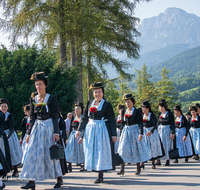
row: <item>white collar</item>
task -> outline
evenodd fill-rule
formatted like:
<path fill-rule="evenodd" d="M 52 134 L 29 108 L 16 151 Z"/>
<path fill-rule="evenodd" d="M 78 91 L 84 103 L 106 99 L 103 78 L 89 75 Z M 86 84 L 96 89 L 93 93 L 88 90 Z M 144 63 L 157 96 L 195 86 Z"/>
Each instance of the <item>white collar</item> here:
<path fill-rule="evenodd" d="M 147 115 L 147 120 L 150 121 L 151 112 L 149 112 L 148 117 Z M 145 113 L 144 115 L 143 113 L 143 119 L 145 119 L 146 117 Z"/>
<path fill-rule="evenodd" d="M 6 121 L 10 113 L 8 112 L 6 112 L 5 117 L 5 121 Z"/>
<path fill-rule="evenodd" d="M 164 115 L 162 112 L 161 116 L 164 118 L 166 118 L 166 116 L 168 112 L 167 110 Z"/>

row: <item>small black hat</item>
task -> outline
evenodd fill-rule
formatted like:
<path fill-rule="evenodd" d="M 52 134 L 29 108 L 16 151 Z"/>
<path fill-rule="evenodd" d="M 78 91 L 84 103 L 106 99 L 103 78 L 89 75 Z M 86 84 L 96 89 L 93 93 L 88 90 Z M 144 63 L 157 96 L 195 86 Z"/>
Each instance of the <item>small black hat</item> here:
<path fill-rule="evenodd" d="M 195 105 L 196 107 L 200 108 L 200 104 L 199 103 L 195 103 Z"/>
<path fill-rule="evenodd" d="M 30 104 L 24 106 L 24 111 L 29 111 L 30 109 Z"/>
<path fill-rule="evenodd" d="M 181 110 L 181 106 L 179 105 L 175 105 L 174 110 L 176 110 L 180 111 Z"/>
<path fill-rule="evenodd" d="M 119 104 L 118 106 L 118 110 L 123 109 L 125 109 L 125 105 Z"/>
<path fill-rule="evenodd" d="M 159 105 L 162 105 L 167 103 L 165 99 L 161 99 L 159 102 Z"/>
<path fill-rule="evenodd" d="M 151 103 L 148 102 L 148 100 L 143 100 L 141 106 L 144 107 L 149 106 Z"/>
<path fill-rule="evenodd" d="M 93 89 L 104 88 L 104 85 L 103 87 L 102 82 L 95 82 L 90 85 L 90 89 Z"/>
<path fill-rule="evenodd" d="M 31 79 L 29 80 L 35 80 L 33 81 L 40 80 L 44 80 L 48 78 L 48 77 L 47 75 L 46 77 L 44 72 L 36 72 L 31 75 Z"/>
<path fill-rule="evenodd" d="M 186 114 L 186 115 L 190 115 L 191 117 L 191 114 L 189 110 Z"/>
<path fill-rule="evenodd" d="M 7 103 L 8 105 L 8 100 L 5 98 L 1 98 L 0 100 L 0 104 Z"/>
<path fill-rule="evenodd" d="M 26 102 L 22 105 L 22 109 L 24 109 L 25 106 L 30 104 L 28 103 L 30 102 Z"/>
<path fill-rule="evenodd" d="M 127 93 L 129 94 L 124 94 L 123 96 L 123 100 L 125 100 L 130 99 L 135 97 L 131 94 L 133 93 Z"/>
<path fill-rule="evenodd" d="M 83 103 L 79 102 L 77 102 L 77 104 L 76 102 L 74 106 L 80 106 L 81 108 L 85 108 L 84 107 Z"/>
<path fill-rule="evenodd" d="M 196 111 L 197 113 L 197 107 L 195 106 L 191 106 L 190 109 L 190 111 Z"/>

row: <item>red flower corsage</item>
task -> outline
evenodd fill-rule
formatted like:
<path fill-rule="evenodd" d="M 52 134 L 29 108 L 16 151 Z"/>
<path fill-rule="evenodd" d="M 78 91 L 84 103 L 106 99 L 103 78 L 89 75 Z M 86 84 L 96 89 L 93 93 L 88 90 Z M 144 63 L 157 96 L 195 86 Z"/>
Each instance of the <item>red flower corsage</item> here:
<path fill-rule="evenodd" d="M 125 114 L 125 117 L 131 117 L 131 114 Z"/>
<path fill-rule="evenodd" d="M 143 119 L 143 122 L 147 122 L 147 119 Z"/>
<path fill-rule="evenodd" d="M 196 119 L 193 119 L 192 122 L 196 122 Z"/>
<path fill-rule="evenodd" d="M 177 121 L 174 123 L 179 125 L 180 123 L 181 122 Z"/>
<path fill-rule="evenodd" d="M 27 123 L 26 126 L 29 126 L 29 123 Z"/>
<path fill-rule="evenodd" d="M 159 118 L 161 119 L 165 117 L 161 116 Z"/>
<path fill-rule="evenodd" d="M 95 107 L 90 107 L 90 112 L 98 113 L 97 112 L 97 108 Z"/>
<path fill-rule="evenodd" d="M 120 120 L 117 121 L 118 123 L 122 121 Z"/>
<path fill-rule="evenodd" d="M 78 123 L 80 121 L 74 120 L 75 123 Z"/>

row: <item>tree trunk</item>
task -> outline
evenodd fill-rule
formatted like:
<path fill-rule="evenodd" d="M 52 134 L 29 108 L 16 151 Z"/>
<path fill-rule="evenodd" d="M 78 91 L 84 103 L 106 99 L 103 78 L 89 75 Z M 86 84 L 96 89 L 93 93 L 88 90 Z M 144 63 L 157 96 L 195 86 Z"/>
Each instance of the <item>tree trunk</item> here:
<path fill-rule="evenodd" d="M 92 100 L 93 97 L 92 92 L 89 88 L 90 88 L 90 83 L 91 83 L 90 79 L 91 71 L 91 56 L 89 55 L 87 55 L 87 89 L 88 101 Z"/>
<path fill-rule="evenodd" d="M 82 56 L 81 47 L 78 51 L 77 49 L 77 65 L 79 69 L 79 75 L 80 73 L 79 77 L 76 87 L 76 91 L 78 92 L 78 96 L 77 101 L 83 103 L 83 96 L 82 81 Z"/>
<path fill-rule="evenodd" d="M 76 66 L 77 59 L 75 46 L 75 42 L 74 37 L 71 42 L 71 66 Z"/>
<path fill-rule="evenodd" d="M 60 35 L 60 64 L 63 64 L 64 67 L 67 67 L 67 58 L 66 43 L 65 27 L 64 24 L 64 0 L 58 0 L 59 4 L 59 10 L 60 26 L 61 30 Z"/>

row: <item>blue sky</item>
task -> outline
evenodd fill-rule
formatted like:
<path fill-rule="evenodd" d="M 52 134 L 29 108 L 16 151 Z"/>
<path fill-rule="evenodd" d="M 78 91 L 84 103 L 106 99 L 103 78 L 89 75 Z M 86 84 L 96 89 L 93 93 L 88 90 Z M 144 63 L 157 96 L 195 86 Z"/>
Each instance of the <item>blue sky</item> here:
<path fill-rule="evenodd" d="M 141 21 L 146 18 L 151 18 L 149 17 L 157 16 L 161 13 L 165 11 L 167 8 L 172 7 L 176 7 L 185 10 L 186 12 L 195 14 L 200 17 L 200 0 L 153 0 L 150 2 L 143 2 L 137 5 L 135 12 L 135 16 L 140 18 Z"/>
<path fill-rule="evenodd" d="M 171 7 L 175 7 L 180 8 L 186 11 L 186 12 L 195 14 L 200 17 L 200 0 L 153 0 L 150 2 L 143 2 L 137 5 L 135 12 L 135 16 L 139 18 L 140 18 L 141 21 L 146 18 L 151 18 L 149 17 L 157 16 L 161 13 L 165 11 L 167 8 Z M 6 45 L 9 49 L 10 44 L 8 39 L 8 34 L 6 34 L 0 33 L 0 43 Z M 2 12 L 1 8 L 0 11 L 1 12 Z"/>

